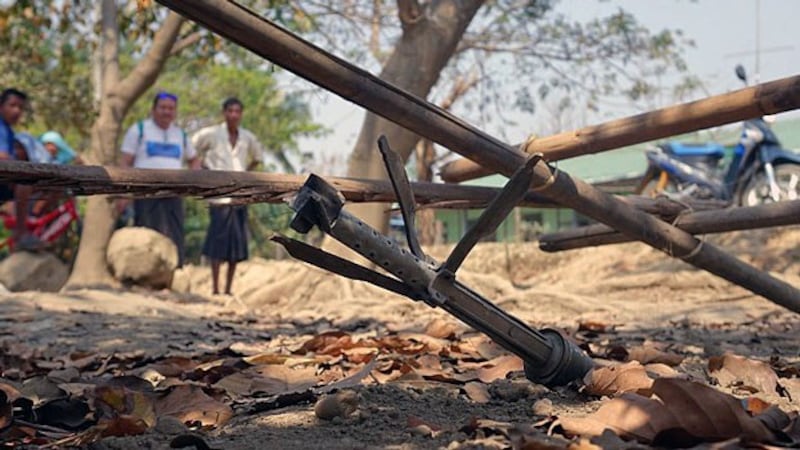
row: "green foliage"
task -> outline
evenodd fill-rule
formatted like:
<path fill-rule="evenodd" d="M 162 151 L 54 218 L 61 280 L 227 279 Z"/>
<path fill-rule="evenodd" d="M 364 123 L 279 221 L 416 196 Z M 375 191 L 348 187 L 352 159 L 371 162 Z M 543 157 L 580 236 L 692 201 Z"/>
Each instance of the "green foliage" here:
<path fill-rule="evenodd" d="M 69 141 L 78 142 L 86 138 L 96 114 L 93 102 L 93 92 L 89 74 L 92 48 L 89 42 L 80 35 L 77 30 L 87 30 L 85 20 L 87 8 L 68 2 L 17 1 L 0 10 L 0 46 L 3 50 L 0 59 L 4 71 L 0 72 L 0 87 L 14 86 L 30 94 L 33 113 L 20 127 L 35 133 L 53 129 L 62 130 Z"/>
<path fill-rule="evenodd" d="M 566 96 L 572 98 L 574 108 L 595 110 L 605 106 L 620 105 L 619 98 L 635 107 L 651 107 L 654 97 L 669 95 L 671 87 L 660 85 L 666 74 L 687 71 L 681 51 L 694 43 L 676 29 L 649 30 L 623 8 L 581 23 L 559 12 L 558 0 L 485 0 L 472 21 L 429 98 L 436 104 L 449 97 L 454 81 L 474 76 L 479 82 L 461 97 L 455 111 L 484 127 L 491 125 L 500 132 L 512 122 L 509 109 L 533 114 L 542 106 Z M 365 0 L 340 1 L 322 0 L 313 2 L 295 1 L 290 6 L 315 19 L 306 36 L 327 49 L 332 50 L 375 72 L 379 70 L 403 32 L 397 17 L 397 2 Z M 419 3 L 423 14 L 445 2 L 433 0 Z"/>

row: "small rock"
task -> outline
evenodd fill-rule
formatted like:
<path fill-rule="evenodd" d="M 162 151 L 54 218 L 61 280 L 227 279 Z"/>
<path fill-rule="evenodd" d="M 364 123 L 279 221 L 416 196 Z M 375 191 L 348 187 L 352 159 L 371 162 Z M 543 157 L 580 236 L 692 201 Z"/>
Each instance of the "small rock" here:
<path fill-rule="evenodd" d="M 53 255 L 49 253 L 34 253 L 21 251 L 12 254 L 0 262 L 0 282 L 9 290 L 14 292 L 31 290 L 49 292 L 58 292 L 65 283 L 69 275 L 69 270 L 66 265 Z"/>
<path fill-rule="evenodd" d="M 152 369 L 148 368 L 139 375 L 139 377 L 151 383 L 155 388 L 158 384 L 166 379 L 166 377 L 158 372 Z"/>
<path fill-rule="evenodd" d="M 543 398 L 536 401 L 533 406 L 533 413 L 538 416 L 550 416 L 553 414 L 554 410 L 553 404 L 551 400 L 547 398 Z"/>
<path fill-rule="evenodd" d="M 515 402 L 527 398 L 530 394 L 529 387 L 530 383 L 528 381 L 516 382 L 508 380 L 499 380 L 492 383 L 490 387 L 490 394 L 495 398 L 509 402 Z"/>
<path fill-rule="evenodd" d="M 188 429 L 183 422 L 179 419 L 175 417 L 171 416 L 162 416 L 158 418 L 158 419 L 154 429 L 156 432 L 167 435 L 177 435 L 187 433 Z"/>
<path fill-rule="evenodd" d="M 336 417 L 345 418 L 354 412 L 358 407 L 358 396 L 356 392 L 351 390 L 346 390 L 324 396 L 316 403 L 314 410 L 317 417 L 323 420 L 332 420 Z"/>
<path fill-rule="evenodd" d="M 421 424 L 416 426 L 409 428 L 410 433 L 414 435 L 429 437 L 433 436 L 433 430 L 429 426 L 424 424 Z"/>

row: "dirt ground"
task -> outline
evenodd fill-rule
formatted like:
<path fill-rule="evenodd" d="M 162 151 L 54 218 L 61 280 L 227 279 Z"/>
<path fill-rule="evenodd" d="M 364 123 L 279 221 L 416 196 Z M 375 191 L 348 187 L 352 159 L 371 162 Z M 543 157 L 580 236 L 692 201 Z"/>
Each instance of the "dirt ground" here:
<path fill-rule="evenodd" d="M 219 389 L 215 398 L 233 409 L 231 419 L 198 430 L 160 421 L 138 436 L 110 437 L 80 445 L 98 449 L 168 448 L 176 435 L 191 442 L 192 432 L 212 448 L 238 449 L 381 448 L 387 449 L 460 448 L 563 448 L 584 442 L 558 431 L 557 418 L 585 416 L 595 411 L 608 397 L 590 395 L 573 385 L 552 389 L 527 382 L 519 370 L 502 371 L 501 376 L 468 380 L 458 376 L 467 365 L 482 371 L 492 366 L 485 361 L 504 361 L 502 352 L 443 311 L 291 261 L 256 260 L 240 265 L 235 283 L 236 299 L 211 297 L 207 267 L 188 267 L 177 277 L 181 292 L 79 290 L 56 294 L 30 292 L 5 294 L 0 297 L 0 353 L 4 380 L 15 383 L 48 370 L 63 370 L 82 357 L 86 360 L 73 383 L 90 383 L 102 377 L 145 373 L 144 369 L 164 361 L 211 361 L 217 358 L 271 358 L 281 354 L 283 367 L 302 367 L 318 390 L 312 392 L 292 374 L 279 395 L 266 396 L 263 389 Z M 728 352 L 781 367 L 800 368 L 800 316 L 722 280 L 637 243 L 552 254 L 541 253 L 535 244 L 486 244 L 477 246 L 458 275 L 462 282 L 534 327 L 557 327 L 565 330 L 594 355 L 613 359 L 614 348 L 647 345 L 681 356 L 675 371 L 713 385 L 708 373 L 709 358 Z M 766 271 L 800 287 L 800 227 L 707 238 Z M 315 415 L 314 404 L 322 395 L 320 388 L 361 370 L 375 348 L 381 349 L 372 371 L 346 387 L 354 411 L 346 416 L 324 421 Z M 763 399 L 787 412 L 800 410 L 800 399 L 774 395 Z M 308 344 L 321 336 L 349 343 L 333 351 Z M 603 447 L 631 447 L 621 441 L 593 442 Z M 441 261 L 450 249 L 432 248 L 428 252 Z M 174 378 L 199 387 L 203 383 L 184 374 Z M 718 385 L 717 390 L 743 397 L 735 388 Z M 448 327 L 448 333 L 431 332 L 431 324 Z"/>

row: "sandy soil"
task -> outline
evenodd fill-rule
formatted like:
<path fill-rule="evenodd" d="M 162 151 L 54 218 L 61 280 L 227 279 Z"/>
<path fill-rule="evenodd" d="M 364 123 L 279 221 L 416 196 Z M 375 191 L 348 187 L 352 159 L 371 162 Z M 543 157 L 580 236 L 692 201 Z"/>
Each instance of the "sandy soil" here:
<path fill-rule="evenodd" d="M 179 277 L 182 292 L 116 291 L 82 290 L 56 294 L 30 292 L 6 294 L 0 298 L 0 346 L 8 354 L 22 355 L 24 346 L 30 358 L 54 361 L 76 352 L 129 356 L 143 364 L 171 356 L 198 358 L 208 355 L 281 353 L 296 347 L 317 334 L 332 330 L 373 337 L 401 333 L 421 333 L 434 318 L 458 323 L 446 313 L 358 282 L 352 282 L 293 261 L 254 260 L 241 265 L 236 278 L 237 299 L 211 298 L 207 267 L 187 267 Z M 703 378 L 708 357 L 728 351 L 763 360 L 779 357 L 797 365 L 800 352 L 800 317 L 723 280 L 636 243 L 553 254 L 540 253 L 535 243 L 517 244 L 481 244 L 468 259 L 459 275 L 462 281 L 514 315 L 535 326 L 557 326 L 597 347 L 654 343 L 684 356 L 680 371 Z M 357 388 L 358 410 L 348 418 L 325 421 L 315 418 L 313 401 L 256 413 L 233 402 L 235 415 L 226 425 L 200 433 L 212 448 L 317 448 L 511 448 L 510 432 L 466 427 L 475 418 L 528 426 L 547 416 L 584 415 L 597 408 L 599 401 L 568 387 L 552 390 L 526 382 L 519 372 L 506 379 L 488 383 L 489 401 L 481 404 L 470 399 L 459 384 L 416 378 L 379 384 L 369 377 Z M 742 258 L 800 287 L 800 227 L 708 238 Z M 168 448 L 175 431 L 155 430 L 141 436 L 105 439 L 91 448 Z M 606 331 L 580 334 L 579 323 L 601 323 Z M 458 340 L 479 338 L 477 334 L 458 324 Z M 435 247 L 428 252 L 441 261 L 449 249 Z M 777 399 L 785 410 L 800 409 L 800 403 Z M 568 445 L 565 439 L 553 437 L 556 448 Z M 15 375 L 8 362 L 3 368 L 8 379 Z M 413 425 L 417 417 L 434 432 Z M 547 411 L 541 411 L 542 399 L 549 399 Z"/>

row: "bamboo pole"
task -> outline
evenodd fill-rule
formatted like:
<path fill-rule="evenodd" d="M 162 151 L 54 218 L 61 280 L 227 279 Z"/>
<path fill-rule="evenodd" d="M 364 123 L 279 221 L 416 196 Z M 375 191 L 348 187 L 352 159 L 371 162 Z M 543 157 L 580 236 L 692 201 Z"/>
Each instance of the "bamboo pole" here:
<path fill-rule="evenodd" d="M 730 208 L 721 210 L 697 211 L 678 216 L 673 223 L 679 228 L 691 234 L 719 233 L 732 231 L 800 224 L 800 200 L 791 201 L 748 207 Z M 580 248 L 630 242 L 632 239 L 602 224 L 597 224 L 555 233 L 542 235 L 539 240 L 541 250 L 549 252 L 555 252 Z"/>
<path fill-rule="evenodd" d="M 547 161 L 555 161 L 614 149 L 739 121 L 800 108 L 800 76 L 793 76 L 728 93 L 607 122 L 530 141 L 519 146 L 526 153 L 543 153 Z M 444 181 L 453 183 L 466 181 L 495 173 L 496 172 L 467 159 L 460 159 L 443 166 L 440 175 Z"/>
<path fill-rule="evenodd" d="M 216 0 L 157 0 L 162 4 L 228 39 L 281 66 L 424 137 L 460 153 L 480 164 L 509 177 L 527 159 L 527 154 L 514 149 L 430 103 L 404 91 L 314 46 L 232 1 Z M 669 254 L 739 285 L 793 311 L 800 312 L 800 291 L 788 284 L 754 268 L 709 244 L 705 244 L 687 233 L 634 208 L 563 172 L 553 171 L 545 162 L 535 165 L 532 185 L 548 198 L 582 213 Z"/>
<path fill-rule="evenodd" d="M 281 203 L 298 192 L 306 180 L 306 175 L 298 175 L 246 172 L 133 169 L 108 166 L 70 166 L 9 161 L 0 161 L 0 182 L 30 184 L 38 190 L 69 190 L 75 195 L 95 195 L 99 194 L 141 197 L 195 196 L 200 198 L 229 197 L 237 204 L 266 203 Z M 501 190 L 496 188 L 420 182 L 411 182 L 417 204 L 428 208 L 447 209 L 485 208 Z M 337 188 L 349 202 L 396 202 L 395 192 L 388 181 L 338 177 L 326 177 L 327 181 Z M 617 197 L 635 208 L 651 214 L 672 218 L 689 208 L 696 210 L 718 209 L 724 207 L 724 202 L 686 199 L 677 202 L 662 196 L 654 199 L 636 196 Z M 559 205 L 533 192 L 528 192 L 519 206 L 535 208 L 559 208 Z"/>
<path fill-rule="evenodd" d="M 237 203 L 280 203 L 297 192 L 305 183 L 307 176 L 248 172 L 168 170 L 156 170 L 125 168 L 109 166 L 70 166 L 9 161 L 0 161 L 0 182 L 28 184 L 43 190 L 57 190 L 70 189 L 75 195 L 122 194 L 142 197 L 195 196 L 203 198 L 230 197 Z M 495 188 L 411 182 L 417 203 L 431 206 L 457 204 L 478 208 L 486 206 L 500 191 Z M 387 181 L 351 178 L 325 177 L 351 202 L 392 202 L 397 201 L 391 184 Z M 535 193 L 529 193 L 520 205 L 541 208 L 559 207 L 555 203 Z M 648 210 L 662 210 L 673 211 L 682 205 L 669 205 L 652 202 L 639 202 L 639 206 Z M 714 205 L 694 205 L 701 208 Z"/>

